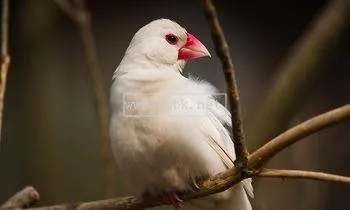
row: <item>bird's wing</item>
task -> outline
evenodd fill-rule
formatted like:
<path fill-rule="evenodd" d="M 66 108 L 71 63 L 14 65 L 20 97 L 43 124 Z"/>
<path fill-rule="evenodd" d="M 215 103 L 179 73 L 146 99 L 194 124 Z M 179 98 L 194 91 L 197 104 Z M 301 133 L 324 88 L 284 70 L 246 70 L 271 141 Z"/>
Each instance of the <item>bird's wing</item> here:
<path fill-rule="evenodd" d="M 173 91 L 179 93 L 186 93 L 188 96 L 191 95 L 191 97 L 185 97 L 183 100 L 187 101 L 195 107 L 198 102 L 197 100 L 208 102 L 214 106 L 207 106 L 204 114 L 202 110 L 187 110 L 190 112 L 188 113 L 197 112 L 202 115 L 194 120 L 194 122 L 203 133 L 205 137 L 206 142 L 218 155 L 227 169 L 234 167 L 233 161 L 234 161 L 236 157 L 233 143 L 229 132 L 226 127 L 232 127 L 231 118 L 231 114 L 223 105 L 218 102 L 214 96 L 217 95 L 215 87 L 208 83 L 191 77 L 190 79 L 182 80 L 174 86 Z M 251 179 L 246 179 L 242 181 L 245 190 L 249 196 L 253 197 L 253 188 L 251 183 Z"/>
<path fill-rule="evenodd" d="M 204 131 L 208 137 L 207 142 L 211 147 L 220 157 L 227 169 L 234 167 L 234 161 L 236 157 L 234 149 L 234 145 L 228 131 L 225 127 L 225 124 L 231 127 L 231 116 L 229 112 L 225 107 L 221 105 L 211 107 L 208 111 L 208 118 L 205 123 L 205 127 Z M 244 188 L 246 192 L 250 197 L 254 197 L 252 184 L 250 178 L 242 181 Z"/>

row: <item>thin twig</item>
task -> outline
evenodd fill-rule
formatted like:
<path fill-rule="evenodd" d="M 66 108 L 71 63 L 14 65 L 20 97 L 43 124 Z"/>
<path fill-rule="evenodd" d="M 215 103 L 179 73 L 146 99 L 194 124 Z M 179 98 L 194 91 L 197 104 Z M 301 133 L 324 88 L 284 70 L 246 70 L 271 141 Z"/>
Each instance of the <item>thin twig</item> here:
<path fill-rule="evenodd" d="M 341 183 L 350 184 L 350 177 L 320 172 L 308 171 L 298 170 L 294 170 L 274 169 L 263 169 L 262 171 L 256 174 L 256 177 L 273 178 L 286 178 L 309 179 L 323 181 L 328 181 Z"/>
<path fill-rule="evenodd" d="M 116 167 L 110 145 L 108 127 L 109 112 L 108 111 L 108 100 L 104 89 L 102 71 L 98 61 L 97 51 L 95 45 L 95 40 L 92 29 L 90 14 L 85 5 L 85 0 L 75 0 L 73 4 L 66 0 L 54 0 L 60 8 L 64 12 L 76 23 L 79 28 L 83 42 L 85 55 L 89 74 L 94 95 L 94 101 L 99 120 L 100 139 L 101 157 L 105 165 L 105 193 L 106 197 L 112 197 L 115 195 L 116 183 Z"/>
<path fill-rule="evenodd" d="M 260 168 L 268 160 L 282 150 L 294 143 L 318 131 L 336 124 L 337 123 L 346 120 L 350 118 L 350 103 L 341 107 L 332 110 L 325 113 L 312 118 L 284 132 L 267 143 L 249 156 L 249 162 L 248 167 L 254 169 Z"/>
<path fill-rule="evenodd" d="M 231 58 L 228 45 L 224 36 L 224 34 L 217 16 L 216 10 L 211 0 L 203 0 L 203 4 L 206 17 L 210 27 L 213 41 L 215 46 L 216 52 L 221 61 L 226 81 L 227 86 L 227 90 L 229 97 L 231 112 L 233 141 L 235 146 L 235 153 L 236 155 L 235 166 L 239 168 L 244 168 L 247 162 L 247 157 L 248 153 L 246 147 L 242 121 L 241 114 L 239 98 L 239 93 L 235 75 L 235 70 Z"/>
<path fill-rule="evenodd" d="M 6 86 L 7 77 L 10 63 L 10 56 L 8 52 L 8 48 L 9 26 L 9 0 L 3 0 L 2 3 L 1 8 L 2 12 L 1 19 L 1 62 L 0 83 L 0 142 L 1 144 L 1 139 L 2 123 L 3 115 L 4 101 Z"/>
<path fill-rule="evenodd" d="M 325 62 L 331 58 L 331 55 L 336 49 L 337 44 L 341 43 L 340 37 L 345 29 L 350 27 L 350 0 L 333 0 L 329 2 L 318 16 L 310 25 L 303 35 L 297 42 L 288 54 L 276 71 L 278 74 L 270 88 L 270 92 L 267 98 L 262 104 L 257 113 L 253 113 L 252 120 L 252 125 L 248 127 L 247 138 L 250 144 L 252 144 L 252 148 L 257 148 L 284 130 L 306 97 L 309 91 L 318 77 L 327 70 L 324 66 Z"/>
<path fill-rule="evenodd" d="M 39 201 L 40 197 L 39 194 L 34 187 L 30 186 L 28 186 L 26 187 L 17 193 L 13 196 L 0 207 L 0 209 L 23 208 L 28 207 L 29 207 Z"/>
<path fill-rule="evenodd" d="M 9 0 L 5 0 L 3 1 L 2 2 L 2 7 L 1 26 L 1 30 L 2 34 L 1 35 L 2 40 L 1 41 L 1 55 L 4 56 L 8 54 L 8 43 L 9 25 Z"/>
<path fill-rule="evenodd" d="M 261 171 L 261 166 L 264 164 L 280 151 L 301 139 L 329 126 L 334 125 L 346 119 L 350 119 L 350 105 L 345 105 L 345 106 L 338 108 L 315 117 L 300 124 L 295 127 L 288 130 L 275 139 L 271 140 L 271 143 L 268 143 L 248 157 L 247 166 L 254 172 L 249 174 L 245 173 L 242 174 L 237 168 L 232 168 L 222 173 L 216 175 L 203 182 L 200 187 L 200 191 L 192 192 L 184 194 L 180 197 L 185 201 L 205 196 L 226 190 L 248 177 L 258 176 Z M 85 210 L 91 209 L 98 210 L 102 209 L 127 210 L 134 210 L 154 207 L 166 204 L 159 198 L 150 198 L 143 201 L 131 196 L 130 197 L 126 197 L 76 204 L 67 204 L 54 206 L 35 208 L 30 210 L 76 210 L 74 209 Z M 298 178 L 303 178 L 300 175 Z M 310 177 L 303 177 L 308 179 Z"/>

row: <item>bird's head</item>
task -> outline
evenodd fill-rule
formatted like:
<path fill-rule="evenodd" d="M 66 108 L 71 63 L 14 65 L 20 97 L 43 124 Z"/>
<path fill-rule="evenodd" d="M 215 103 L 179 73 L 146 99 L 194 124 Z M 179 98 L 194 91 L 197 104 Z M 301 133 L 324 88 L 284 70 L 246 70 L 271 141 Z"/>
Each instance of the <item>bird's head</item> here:
<path fill-rule="evenodd" d="M 126 52 L 126 56 L 137 59 L 144 64 L 149 61 L 154 65 L 159 67 L 172 66 L 178 66 L 182 68 L 187 60 L 193 59 L 205 56 L 210 56 L 210 54 L 204 45 L 194 36 L 186 31 L 185 29 L 175 22 L 167 19 L 159 19 L 153 21 L 139 29 L 137 33 L 134 36 Z"/>

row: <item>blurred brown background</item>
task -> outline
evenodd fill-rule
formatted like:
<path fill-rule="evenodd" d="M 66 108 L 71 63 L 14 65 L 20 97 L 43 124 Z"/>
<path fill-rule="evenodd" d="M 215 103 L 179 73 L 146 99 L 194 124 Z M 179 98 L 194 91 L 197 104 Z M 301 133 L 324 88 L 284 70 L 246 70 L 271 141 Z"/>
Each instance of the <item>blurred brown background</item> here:
<path fill-rule="evenodd" d="M 0 203 L 26 185 L 34 185 L 41 195 L 40 205 L 47 205 L 94 200 L 105 198 L 103 168 L 99 148 L 98 120 L 93 103 L 93 96 L 85 64 L 82 42 L 76 26 L 52 1 L 42 0 L 12 0 L 10 14 L 10 44 L 11 63 L 5 102 L 4 125 L 0 150 Z M 266 97 L 271 82 L 276 74 L 275 70 L 281 60 L 319 10 L 326 4 L 326 0 L 293 0 L 287 1 L 267 0 L 237 1 L 222 0 L 215 3 L 230 46 L 238 76 L 245 122 L 249 127 L 253 114 L 259 112 L 259 106 Z M 127 46 L 134 33 L 142 26 L 154 19 L 164 17 L 175 20 L 200 39 L 214 56 L 210 59 L 201 59 L 189 63 L 186 72 L 209 81 L 224 92 L 225 83 L 219 60 L 215 55 L 208 26 L 202 11 L 200 2 L 187 0 L 112 1 L 105 0 L 91 1 L 87 3 L 92 15 L 92 21 L 100 62 L 102 66 L 106 91 L 109 92 L 112 73 L 120 61 Z M 259 181 L 254 202 L 257 209 L 268 210 L 291 209 L 310 210 L 344 210 L 349 209 L 350 186 L 342 184 L 302 180 L 263 179 Z M 350 123 L 346 122 L 321 132 L 289 148 L 274 158 L 270 165 L 276 168 L 285 168 L 319 170 L 350 176 Z M 314 82 L 312 91 L 300 93 L 301 109 L 297 110 L 291 125 L 315 115 L 349 102 L 350 98 L 350 33 L 346 31 L 337 48 L 324 65 L 325 73 L 319 77 L 311 77 L 309 82 Z M 122 179 L 118 175 L 117 196 L 126 195 Z M 251 147 L 254 143 L 248 142 Z"/>

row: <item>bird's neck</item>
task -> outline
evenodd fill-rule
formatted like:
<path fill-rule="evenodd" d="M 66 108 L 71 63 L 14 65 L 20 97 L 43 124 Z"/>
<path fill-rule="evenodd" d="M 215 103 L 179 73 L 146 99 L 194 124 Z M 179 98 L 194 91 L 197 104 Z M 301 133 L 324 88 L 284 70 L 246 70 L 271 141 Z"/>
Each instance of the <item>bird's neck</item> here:
<path fill-rule="evenodd" d="M 155 61 L 154 59 L 143 54 L 127 53 L 122 60 L 118 68 L 119 69 L 125 72 L 133 71 L 135 69 L 142 69 L 146 71 L 149 70 L 153 70 L 157 69 L 163 71 L 169 71 L 173 72 L 182 73 L 184 66 L 185 68 L 186 61 L 182 60 L 180 60 L 177 62 L 173 64 L 164 63 Z"/>

